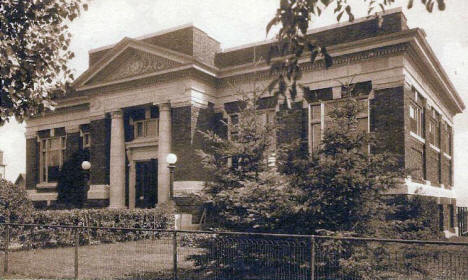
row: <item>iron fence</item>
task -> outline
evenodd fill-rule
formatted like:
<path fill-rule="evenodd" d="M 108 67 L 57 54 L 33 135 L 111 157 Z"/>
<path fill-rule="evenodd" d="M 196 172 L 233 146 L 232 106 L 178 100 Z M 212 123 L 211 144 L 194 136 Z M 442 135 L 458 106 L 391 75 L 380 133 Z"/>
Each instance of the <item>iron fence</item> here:
<path fill-rule="evenodd" d="M 141 228 L 121 228 L 26 224 L 0 224 L 3 252 L 0 263 L 3 267 L 3 276 L 7 275 L 19 278 L 90 279 L 277 279 L 282 280 L 367 279 L 468 279 L 468 243 L 452 242 L 320 236 L 226 232 L 160 230 Z"/>

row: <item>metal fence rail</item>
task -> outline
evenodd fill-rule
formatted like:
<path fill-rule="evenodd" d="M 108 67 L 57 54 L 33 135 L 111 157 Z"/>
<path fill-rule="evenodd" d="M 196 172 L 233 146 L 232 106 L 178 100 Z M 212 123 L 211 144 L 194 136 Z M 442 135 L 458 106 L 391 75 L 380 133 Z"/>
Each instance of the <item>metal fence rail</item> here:
<path fill-rule="evenodd" d="M 0 224 L 3 254 L 0 263 L 3 268 L 3 275 L 12 275 L 19 278 L 142 279 L 296 279 L 303 280 L 352 279 L 468 279 L 468 243 L 433 241 L 382 239 L 374 238 L 344 238 L 320 236 L 226 232 L 162 230 L 139 228 L 120 228 L 26 224 Z"/>

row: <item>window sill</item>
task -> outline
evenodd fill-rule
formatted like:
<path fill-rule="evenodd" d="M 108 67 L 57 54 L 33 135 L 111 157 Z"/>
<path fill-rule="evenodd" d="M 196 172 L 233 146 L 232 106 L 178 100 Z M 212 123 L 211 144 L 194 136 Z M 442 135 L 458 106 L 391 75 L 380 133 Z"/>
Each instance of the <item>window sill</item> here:
<path fill-rule="evenodd" d="M 422 143 L 425 144 L 425 139 L 424 139 L 415 133 L 411 131 L 410 130 L 410 135 L 417 140 Z"/>
<path fill-rule="evenodd" d="M 432 144 L 430 144 L 430 147 L 438 153 L 440 153 L 440 149 L 438 148 Z"/>
<path fill-rule="evenodd" d="M 43 183 L 36 184 L 36 188 L 39 189 L 53 189 L 57 187 L 57 183 L 55 182 L 41 182 Z"/>

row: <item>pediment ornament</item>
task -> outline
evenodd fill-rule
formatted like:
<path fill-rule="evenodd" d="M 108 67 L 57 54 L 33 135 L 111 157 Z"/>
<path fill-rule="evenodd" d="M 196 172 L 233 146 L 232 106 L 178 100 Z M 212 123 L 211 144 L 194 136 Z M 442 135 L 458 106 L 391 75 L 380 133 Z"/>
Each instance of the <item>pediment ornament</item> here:
<path fill-rule="evenodd" d="M 173 68 L 181 64 L 175 61 L 163 57 L 133 49 L 128 49 L 103 69 L 93 78 L 87 84 L 93 84 L 105 82 L 109 82 L 137 76 L 161 71 Z"/>

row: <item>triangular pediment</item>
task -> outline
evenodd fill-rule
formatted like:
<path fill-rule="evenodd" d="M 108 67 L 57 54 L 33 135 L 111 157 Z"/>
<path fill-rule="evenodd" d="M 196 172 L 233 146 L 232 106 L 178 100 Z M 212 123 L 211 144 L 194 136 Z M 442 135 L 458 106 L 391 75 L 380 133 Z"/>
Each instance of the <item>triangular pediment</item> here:
<path fill-rule="evenodd" d="M 177 67 L 183 64 L 183 63 L 158 55 L 134 48 L 130 47 L 124 50 L 104 67 L 95 73 L 92 78 L 85 83 L 87 85 L 93 85 L 127 79 L 158 72 Z"/>

